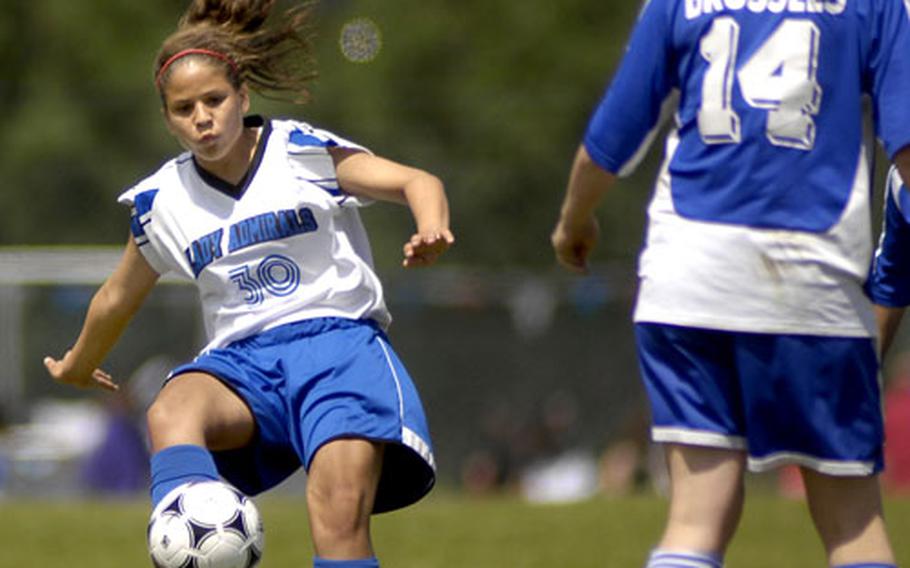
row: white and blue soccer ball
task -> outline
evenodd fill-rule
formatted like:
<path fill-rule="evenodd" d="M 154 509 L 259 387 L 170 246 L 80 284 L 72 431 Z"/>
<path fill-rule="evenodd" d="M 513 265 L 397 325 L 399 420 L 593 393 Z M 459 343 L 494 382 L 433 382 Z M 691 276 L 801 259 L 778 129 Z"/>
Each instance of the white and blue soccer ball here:
<path fill-rule="evenodd" d="M 151 558 L 156 568 L 250 568 L 256 566 L 262 557 L 264 542 L 264 533 L 260 515 L 253 501 L 231 485 L 218 481 L 188 482 L 172 490 L 160 502 L 151 515 L 148 530 L 148 542 Z"/>

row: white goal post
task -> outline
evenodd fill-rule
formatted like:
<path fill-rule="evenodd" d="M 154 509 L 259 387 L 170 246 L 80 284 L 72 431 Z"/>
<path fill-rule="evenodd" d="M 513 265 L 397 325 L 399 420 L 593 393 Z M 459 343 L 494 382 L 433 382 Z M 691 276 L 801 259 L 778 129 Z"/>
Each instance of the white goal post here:
<path fill-rule="evenodd" d="M 20 247 L 0 247 L 0 286 L 35 285 L 58 285 L 101 284 L 113 270 L 124 252 L 122 246 L 109 246 L 49 247 L 24 246 Z M 161 282 L 176 282 L 176 278 L 165 276 Z"/>
<path fill-rule="evenodd" d="M 24 399 L 23 342 L 25 290 L 27 286 L 56 285 L 100 285 L 114 269 L 122 254 L 122 246 L 41 247 L 33 246 L 0 247 L 0 363 L 0 409 L 9 410 L 20 408 Z M 161 282 L 176 282 L 176 278 L 164 277 Z"/>

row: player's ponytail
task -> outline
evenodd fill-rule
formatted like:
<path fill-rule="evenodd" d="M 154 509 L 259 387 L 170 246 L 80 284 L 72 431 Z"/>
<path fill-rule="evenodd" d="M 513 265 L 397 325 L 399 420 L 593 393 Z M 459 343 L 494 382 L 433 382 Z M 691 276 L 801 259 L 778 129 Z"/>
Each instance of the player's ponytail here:
<path fill-rule="evenodd" d="M 232 1 L 214 0 L 194 0 L 182 18 L 180 23 L 181 27 L 193 26 L 203 24 L 222 26 L 243 33 L 255 32 L 261 28 L 268 16 L 275 2 L 274 0 L 236 0 Z"/>
<path fill-rule="evenodd" d="M 308 83 L 316 76 L 309 37 L 311 8 L 310 2 L 288 10 L 275 25 L 269 25 L 268 18 L 276 0 L 194 0 L 181 18 L 177 31 L 164 41 L 155 61 L 155 81 L 161 96 L 174 64 L 185 57 L 208 57 L 222 66 L 235 88 L 245 83 L 253 90 L 265 96 L 291 99 L 298 102 L 305 101 L 309 94 Z"/>

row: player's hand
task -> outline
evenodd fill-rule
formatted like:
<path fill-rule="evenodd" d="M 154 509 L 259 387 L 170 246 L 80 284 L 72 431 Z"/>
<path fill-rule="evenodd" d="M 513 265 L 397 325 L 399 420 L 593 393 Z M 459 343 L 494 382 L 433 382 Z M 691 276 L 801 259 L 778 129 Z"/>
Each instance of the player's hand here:
<path fill-rule="evenodd" d="M 561 218 L 551 235 L 551 242 L 558 262 L 563 266 L 575 272 L 584 273 L 588 268 L 588 259 L 599 238 L 600 228 L 596 218 L 592 215 L 579 224 L 570 223 Z"/>
<path fill-rule="evenodd" d="M 438 258 L 454 244 L 454 236 L 448 228 L 443 230 L 415 233 L 403 247 L 404 258 L 402 263 L 404 267 L 409 268 L 429 266 L 435 263 Z"/>
<path fill-rule="evenodd" d="M 83 373 L 75 371 L 72 364 L 72 352 L 68 350 L 61 360 L 57 360 L 47 355 L 43 361 L 46 368 L 53 379 L 60 383 L 83 388 L 97 387 L 110 391 L 115 391 L 119 390 L 119 385 L 114 382 L 112 377 L 106 372 L 100 369 L 95 369 L 89 373 Z"/>

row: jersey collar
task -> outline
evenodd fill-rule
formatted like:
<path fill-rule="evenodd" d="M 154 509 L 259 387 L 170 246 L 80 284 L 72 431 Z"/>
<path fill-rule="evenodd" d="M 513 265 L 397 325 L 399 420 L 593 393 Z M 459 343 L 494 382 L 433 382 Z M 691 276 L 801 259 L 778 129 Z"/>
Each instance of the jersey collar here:
<path fill-rule="evenodd" d="M 200 166 L 194 156 L 192 161 L 196 172 L 203 181 L 216 190 L 236 200 L 240 199 L 245 193 L 255 176 L 262 161 L 269 137 L 272 131 L 271 121 L 259 115 L 251 115 L 244 118 L 244 127 L 261 127 L 262 129 L 252 161 L 246 173 L 240 181 L 235 185 L 209 172 Z"/>

